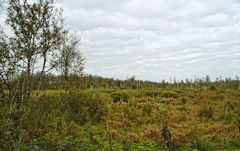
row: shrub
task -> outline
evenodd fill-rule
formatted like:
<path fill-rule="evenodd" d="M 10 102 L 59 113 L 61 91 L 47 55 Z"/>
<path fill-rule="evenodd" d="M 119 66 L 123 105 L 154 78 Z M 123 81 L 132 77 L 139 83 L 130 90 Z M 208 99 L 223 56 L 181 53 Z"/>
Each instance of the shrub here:
<path fill-rule="evenodd" d="M 46 127 L 52 124 L 56 119 L 59 115 L 60 112 L 61 114 L 61 100 L 59 95 L 54 95 L 44 94 L 40 96 L 32 98 L 31 99 L 28 103 L 27 106 L 29 110 L 28 111 L 25 118 L 26 118 L 25 123 L 31 130 L 36 129 Z M 28 126 L 32 125 L 31 126 L 31 127 Z"/>
<path fill-rule="evenodd" d="M 102 116 L 106 113 L 105 98 L 106 100 L 105 96 L 100 93 L 90 91 L 86 91 L 84 92 L 70 92 L 69 94 L 62 96 L 63 102 L 63 110 L 67 111 L 69 114 L 70 120 L 73 120 L 81 124 L 83 124 L 87 122 L 88 121 L 98 122 L 100 121 Z"/>
<path fill-rule="evenodd" d="M 178 97 L 178 93 L 174 91 L 164 91 L 162 94 L 163 98 L 164 97 L 177 98 Z"/>
<path fill-rule="evenodd" d="M 0 117 L 1 115 L 0 122 L 0 150 L 16 150 L 17 145 L 18 145 L 16 141 L 15 140 L 17 136 L 18 129 L 16 129 L 14 121 L 10 118 L 11 116 L 11 114 L 7 107 L 6 109 L 4 105 L 3 107 L 1 103 L 0 105 Z"/>
<path fill-rule="evenodd" d="M 180 99 L 182 104 L 186 104 L 189 100 L 187 97 L 183 97 Z"/>
<path fill-rule="evenodd" d="M 130 120 L 133 119 L 131 108 L 126 104 L 123 104 L 122 106 L 122 110 L 124 117 L 125 117 Z"/>
<path fill-rule="evenodd" d="M 125 92 L 121 91 L 117 91 L 112 93 L 111 92 L 111 97 L 113 102 L 128 102 L 129 98 L 129 95 Z"/>
<path fill-rule="evenodd" d="M 210 106 L 205 106 L 199 110 L 198 115 L 199 117 L 209 119 L 213 117 L 214 113 L 214 109 Z"/>
<path fill-rule="evenodd" d="M 202 139 L 197 138 L 194 143 L 194 148 L 195 148 L 199 151 L 214 151 L 213 147 L 209 142 L 201 140 Z"/>
<path fill-rule="evenodd" d="M 144 92 L 146 97 L 147 96 L 152 97 L 155 96 L 159 96 L 163 93 L 161 91 L 157 90 L 146 90 Z"/>
<path fill-rule="evenodd" d="M 228 144 L 230 147 L 240 149 L 240 141 L 238 140 L 230 140 L 228 143 Z"/>
<path fill-rule="evenodd" d="M 218 89 L 212 84 L 208 86 L 208 89 L 212 91 Z"/>
<path fill-rule="evenodd" d="M 153 106 L 149 103 L 147 103 L 143 105 L 142 108 L 143 115 L 151 116 L 149 115 L 151 115 Z"/>

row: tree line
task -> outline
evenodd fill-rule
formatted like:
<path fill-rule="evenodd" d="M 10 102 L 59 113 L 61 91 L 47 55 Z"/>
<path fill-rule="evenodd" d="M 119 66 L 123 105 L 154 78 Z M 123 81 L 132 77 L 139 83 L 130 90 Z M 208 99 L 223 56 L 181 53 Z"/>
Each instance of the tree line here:
<path fill-rule="evenodd" d="M 45 74 L 42 79 L 42 83 L 41 90 L 56 89 L 65 89 L 70 87 L 74 89 L 84 90 L 85 89 L 120 89 L 124 90 L 133 89 L 185 89 L 213 89 L 211 90 L 220 89 L 234 89 L 236 90 L 240 88 L 240 82 L 238 76 L 234 78 L 228 78 L 222 79 L 224 78 L 219 77 L 214 80 L 210 80 L 210 77 L 208 76 L 201 78 L 196 78 L 192 79 L 167 81 L 163 80 L 161 82 L 157 82 L 144 80 L 139 80 L 134 76 L 124 80 L 122 80 L 111 78 L 106 78 L 101 76 L 89 74 L 83 74 L 80 76 L 71 74 L 67 76 L 68 81 L 66 84 L 65 76 L 61 75 L 49 74 Z M 34 79 L 38 76 L 33 76 Z M 37 90 L 36 86 L 34 89 Z"/>

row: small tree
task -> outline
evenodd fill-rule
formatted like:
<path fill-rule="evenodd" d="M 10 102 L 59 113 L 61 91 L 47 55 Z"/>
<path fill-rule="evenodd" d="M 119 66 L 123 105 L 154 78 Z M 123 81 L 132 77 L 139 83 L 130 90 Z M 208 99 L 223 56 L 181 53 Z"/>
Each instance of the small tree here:
<path fill-rule="evenodd" d="M 51 54 L 52 53 L 59 48 L 60 44 L 61 44 L 63 23 L 62 18 L 61 11 L 55 8 L 52 0 L 39 0 L 36 2 L 29 2 L 26 0 L 10 0 L 9 2 L 8 15 L 7 22 L 13 30 L 14 34 L 12 38 L 12 49 L 16 58 L 17 56 L 19 59 L 18 63 L 20 71 L 26 82 L 22 82 L 23 88 L 24 99 L 28 98 L 30 94 L 32 87 L 38 83 L 42 76 L 45 72 L 51 69 L 51 67 L 48 61 Z M 32 77 L 35 72 L 40 72 L 39 77 L 36 81 L 32 81 Z"/>
<path fill-rule="evenodd" d="M 68 78 L 70 74 L 77 75 L 79 75 L 78 76 L 83 74 L 83 71 L 85 62 L 85 58 L 83 57 L 81 52 L 78 47 L 80 43 L 80 38 L 75 34 L 70 34 L 66 32 L 64 35 L 64 37 L 62 45 L 60 50 L 58 54 L 56 54 L 57 59 L 58 57 L 57 64 L 57 70 L 60 71 L 65 80 L 68 81 Z"/>

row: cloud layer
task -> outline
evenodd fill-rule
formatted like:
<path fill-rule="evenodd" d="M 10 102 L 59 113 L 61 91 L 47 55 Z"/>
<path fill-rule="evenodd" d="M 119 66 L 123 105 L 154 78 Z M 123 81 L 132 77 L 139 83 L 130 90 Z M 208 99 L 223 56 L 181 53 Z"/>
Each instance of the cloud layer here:
<path fill-rule="evenodd" d="M 60 0 L 56 3 L 63 8 L 67 26 L 72 29 L 78 32 L 82 38 L 81 45 L 84 54 L 87 59 L 86 72 L 103 76 L 124 79 L 128 76 L 135 75 L 138 79 L 160 81 L 163 79 L 169 80 L 170 76 L 178 79 L 193 78 L 195 75 L 200 77 L 208 74 L 213 77 L 221 75 L 224 77 L 232 77 L 239 75 L 240 67 L 240 0 L 177 0 L 110 0 Z"/>

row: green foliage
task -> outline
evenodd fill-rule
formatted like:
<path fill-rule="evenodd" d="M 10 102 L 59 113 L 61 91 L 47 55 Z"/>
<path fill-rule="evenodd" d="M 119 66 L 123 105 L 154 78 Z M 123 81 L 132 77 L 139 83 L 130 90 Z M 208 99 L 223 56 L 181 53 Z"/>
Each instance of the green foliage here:
<path fill-rule="evenodd" d="M 184 104 L 185 104 L 190 100 L 186 97 L 182 97 L 181 99 L 181 103 Z"/>
<path fill-rule="evenodd" d="M 22 128 L 20 124 L 19 126 L 19 118 L 22 113 L 24 109 L 23 106 L 19 107 L 15 101 L 6 100 L 1 102 L 0 103 L 0 127 L 0 149 L 7 150 L 16 150 L 23 149 L 25 146 L 22 141 L 21 138 L 21 132 L 22 134 L 21 128 Z"/>
<path fill-rule="evenodd" d="M 210 106 L 205 106 L 201 109 L 200 110 L 198 113 L 198 116 L 202 118 L 210 119 L 213 118 L 214 112 L 214 108 Z"/>
<path fill-rule="evenodd" d="M 240 140 L 230 140 L 227 145 L 228 145 L 229 148 L 229 146 L 234 149 L 235 148 L 240 149 Z"/>
<path fill-rule="evenodd" d="M 153 97 L 154 96 L 161 96 L 162 92 L 163 91 L 155 90 L 144 90 L 145 96 Z"/>
<path fill-rule="evenodd" d="M 162 151 L 166 150 L 158 143 L 150 140 L 145 140 L 143 141 L 138 142 L 134 143 L 131 143 L 131 150 L 136 151 L 147 151 L 145 150 L 152 151 Z"/>
<path fill-rule="evenodd" d="M 198 138 L 197 138 L 194 143 L 194 148 L 195 148 L 199 151 L 214 151 L 215 150 L 211 144 L 211 143 L 208 142 L 200 139 Z"/>
<path fill-rule="evenodd" d="M 196 137 L 203 138 L 194 140 L 194 148 L 200 151 L 219 150 L 233 150 L 239 148 L 239 142 L 236 138 L 238 130 L 234 123 L 237 120 L 239 111 L 239 102 L 233 99 L 238 98 L 236 94 L 229 97 L 231 103 L 234 107 L 229 112 L 230 119 L 226 122 L 222 121 L 223 109 L 222 104 L 218 104 L 217 98 L 213 97 L 216 92 L 208 91 L 210 90 L 198 92 L 199 99 L 204 99 L 204 101 L 199 100 L 198 104 L 194 104 L 192 98 L 195 92 L 185 92 L 184 97 L 181 93 L 174 90 L 161 90 L 161 94 L 155 101 L 149 101 L 146 96 L 137 96 L 134 90 L 127 91 L 115 90 L 87 90 L 81 91 L 77 90 L 59 91 L 42 91 L 38 96 L 32 95 L 31 99 L 26 103 L 26 111 L 23 117 L 23 125 L 21 128 L 21 142 L 12 141 L 15 133 L 16 135 L 15 127 L 10 115 L 15 112 L 13 107 L 10 113 L 7 107 L 1 106 L 0 111 L 0 115 L 5 118 L 0 119 L 0 135 L 2 139 L 0 145 L 5 150 L 16 150 L 16 148 L 23 150 L 34 150 L 50 151 L 54 150 L 65 151 L 69 150 L 76 151 L 94 150 L 99 151 L 108 150 L 109 146 L 107 134 L 104 128 L 104 122 L 108 121 L 113 141 L 113 149 L 121 151 L 124 150 L 143 151 L 148 150 L 152 151 L 159 150 L 164 150 L 165 143 L 161 134 L 161 127 L 164 123 L 168 123 L 176 146 L 176 150 L 189 150 L 189 141 Z M 111 94 L 116 92 L 123 92 L 127 94 L 129 101 L 120 103 L 112 103 L 112 98 Z M 162 94 L 165 91 L 172 91 L 181 97 L 173 98 L 165 98 Z M 162 105 L 156 102 L 165 99 L 180 103 Z M 203 122 L 202 120 L 195 117 L 199 117 L 207 120 Z M 182 101 L 183 97 L 187 99 L 187 102 Z M 121 136 L 124 136 L 124 141 Z"/>
<path fill-rule="evenodd" d="M 12 150 L 16 149 L 16 145 L 14 141 L 15 135 L 16 135 L 16 131 L 14 129 L 14 123 L 10 118 L 9 110 L 8 112 L 5 107 L 1 106 L 3 105 L 1 103 L 0 110 L 0 117 L 1 115 L 0 122 L 0 150 Z"/>
<path fill-rule="evenodd" d="M 100 122 L 100 121 L 107 112 L 105 104 L 111 102 L 109 96 L 98 92 L 90 91 L 79 92 L 77 91 L 71 91 L 67 93 L 64 92 L 53 94 L 46 93 L 42 94 L 37 97 L 33 97 L 27 104 L 28 111 L 24 118 L 25 135 L 23 135 L 23 139 L 27 145 L 31 150 L 79 150 L 83 150 L 87 148 L 90 150 L 96 150 L 97 147 L 87 142 L 81 140 L 83 139 L 79 139 L 81 131 L 80 125 L 91 122 L 96 123 Z M 6 144 L 8 148 L 11 145 Z M 6 130 L 6 127 L 2 128 Z"/>
<path fill-rule="evenodd" d="M 150 116 L 152 112 L 153 107 L 150 103 L 146 103 L 148 104 L 145 104 L 142 108 L 143 115 L 145 115 Z"/>
<path fill-rule="evenodd" d="M 111 93 L 111 97 L 114 103 L 115 102 L 128 102 L 129 98 L 129 96 L 126 92 L 122 91 L 116 91 Z"/>
<path fill-rule="evenodd" d="M 179 96 L 177 92 L 175 91 L 164 91 L 162 94 L 163 97 L 167 97 L 176 98 Z"/>
<path fill-rule="evenodd" d="M 80 147 L 79 146 L 78 151 L 95 151 L 100 150 L 99 147 L 99 146 L 91 144 L 92 143 L 89 143 L 85 142 L 87 143 L 82 143 Z"/>
<path fill-rule="evenodd" d="M 61 97 L 63 101 L 63 110 L 68 112 L 69 114 L 69 120 L 72 120 L 79 123 L 79 124 L 83 124 L 90 121 L 97 122 L 99 122 L 104 114 L 107 112 L 105 106 L 106 96 L 100 93 L 99 93 L 92 91 L 78 92 L 74 91 L 70 91 L 67 95 L 64 95 Z"/>
<path fill-rule="evenodd" d="M 211 91 L 218 89 L 212 84 L 211 83 L 208 87 L 209 90 L 213 90 Z"/>
<path fill-rule="evenodd" d="M 176 98 L 180 95 L 178 94 L 181 93 L 181 91 L 167 90 L 144 90 L 145 95 L 151 97 L 157 97 L 159 96 L 169 98 Z"/>

